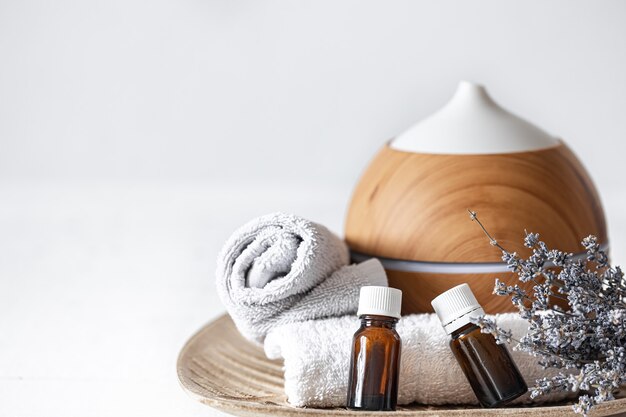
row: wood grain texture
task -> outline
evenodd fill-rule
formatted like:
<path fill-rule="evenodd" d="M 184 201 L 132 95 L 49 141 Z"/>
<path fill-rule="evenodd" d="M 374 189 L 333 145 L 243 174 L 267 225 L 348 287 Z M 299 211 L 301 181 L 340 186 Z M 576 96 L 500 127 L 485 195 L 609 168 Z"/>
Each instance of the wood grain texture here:
<path fill-rule="evenodd" d="M 432 312 L 431 300 L 446 290 L 468 282 L 477 299 L 487 314 L 492 314 L 498 312 L 515 311 L 509 298 L 492 295 L 495 279 L 498 278 L 509 284 L 519 284 L 516 276 L 511 273 L 469 274 L 444 274 L 422 273 L 386 270 L 390 286 L 402 290 L 403 294 L 402 303 L 403 314 L 409 314 L 417 312 Z"/>
<path fill-rule="evenodd" d="M 500 262 L 500 252 L 490 245 L 477 224 L 469 220 L 467 209 L 475 210 L 487 228 L 504 247 L 523 254 L 528 252 L 523 246 L 524 230 L 540 233 L 541 237 L 549 246 L 574 253 L 581 251 L 580 240 L 590 234 L 595 234 L 603 244 L 608 240 L 603 210 L 596 190 L 584 168 L 568 147 L 562 142 L 557 146 L 541 150 L 519 153 L 487 155 L 447 155 L 421 154 L 398 151 L 385 146 L 373 160 L 355 189 L 346 219 L 345 236 L 351 249 L 365 254 L 405 260 L 440 262 Z M 431 274 L 389 272 L 391 284 L 406 291 L 403 313 L 431 311 L 430 300 L 447 289 L 455 282 L 468 282 L 480 300 L 486 300 L 492 289 L 493 276 L 468 276 L 463 280 Z M 486 304 L 488 312 L 509 311 L 499 300 Z"/>
<path fill-rule="evenodd" d="M 177 364 L 178 377 L 184 390 L 194 398 L 208 405 L 234 415 L 243 416 L 282 416 L 291 417 L 299 415 L 346 416 L 359 417 L 396 415 L 422 417 L 480 417 L 513 416 L 574 417 L 570 404 L 538 407 L 515 407 L 495 409 L 483 409 L 475 407 L 436 407 L 414 404 L 401 407 L 395 412 L 356 412 L 341 408 L 324 409 L 302 408 L 295 408 L 288 405 L 283 389 L 284 380 L 281 361 L 268 361 L 260 347 L 251 344 L 239 334 L 230 318 L 224 315 L 204 327 L 187 342 L 180 353 Z M 626 397 L 600 405 L 591 416 L 599 417 L 611 415 L 626 410 Z"/>

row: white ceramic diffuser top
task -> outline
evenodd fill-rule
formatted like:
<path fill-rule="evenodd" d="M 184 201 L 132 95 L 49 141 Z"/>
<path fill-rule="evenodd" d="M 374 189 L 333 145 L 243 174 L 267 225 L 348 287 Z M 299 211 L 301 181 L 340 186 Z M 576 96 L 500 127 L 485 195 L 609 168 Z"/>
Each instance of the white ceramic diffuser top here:
<path fill-rule="evenodd" d="M 461 81 L 453 97 L 442 109 L 418 123 L 391 141 L 390 146 L 395 149 L 410 152 L 444 154 L 490 154 L 520 152 L 545 148 L 557 145 L 560 141 L 539 128 L 505 110 L 492 100 L 483 86 L 465 81 Z"/>

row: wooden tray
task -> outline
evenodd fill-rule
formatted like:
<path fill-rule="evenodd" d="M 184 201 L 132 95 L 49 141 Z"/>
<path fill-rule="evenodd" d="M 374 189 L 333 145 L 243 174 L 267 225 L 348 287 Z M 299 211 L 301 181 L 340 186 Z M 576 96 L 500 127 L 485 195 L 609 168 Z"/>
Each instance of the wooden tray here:
<path fill-rule="evenodd" d="M 225 315 L 206 325 L 187 342 L 180 353 L 177 364 L 178 377 L 184 390 L 194 398 L 208 405 L 228 413 L 240 416 L 264 416 L 331 415 L 362 417 L 373 416 L 390 416 L 394 415 L 427 417 L 496 416 L 508 416 L 575 417 L 570 404 L 562 404 L 553 406 L 488 409 L 473 407 L 438 407 L 413 404 L 408 406 L 400 406 L 396 412 L 356 412 L 341 408 L 324 409 L 302 408 L 295 408 L 287 404 L 283 389 L 283 378 L 282 361 L 271 361 L 266 358 L 262 349 L 248 342 L 239 334 L 230 318 Z M 591 415 L 595 417 L 614 415 L 626 411 L 626 397 L 599 405 Z"/>

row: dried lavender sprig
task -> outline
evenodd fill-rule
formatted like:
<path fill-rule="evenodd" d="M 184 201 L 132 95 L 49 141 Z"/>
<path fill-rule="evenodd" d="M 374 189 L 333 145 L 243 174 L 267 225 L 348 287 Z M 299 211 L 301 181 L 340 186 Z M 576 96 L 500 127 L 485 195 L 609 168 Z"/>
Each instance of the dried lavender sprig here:
<path fill-rule="evenodd" d="M 569 370 L 553 377 L 540 379 L 530 390 L 532 398 L 558 391 L 581 391 L 578 402 L 572 407 L 575 412 L 586 416 L 595 405 L 614 398 L 614 392 L 626 382 L 626 281 L 620 268 L 610 266 L 606 255 L 595 237 L 590 235 L 581 242 L 587 253 L 586 261 L 574 260 L 572 254 L 549 249 L 536 233 L 525 233 L 524 246 L 532 250 L 532 254 L 525 259 L 503 248 L 480 222 L 475 212 L 468 210 L 471 220 L 477 222 L 493 246 L 501 250 L 503 259 L 511 271 L 517 274 L 520 282 L 534 284 L 532 293 L 516 285 L 510 286 L 497 279 L 493 290 L 496 295 L 511 297 L 511 301 L 520 310 L 520 316 L 529 322 L 529 332 L 518 341 L 513 339 L 510 332 L 499 328 L 494 322 L 485 319 L 476 321 L 483 331 L 492 333 L 499 342 L 517 342 L 516 349 L 524 351 L 540 358 L 539 364 L 546 368 L 553 368 Z M 568 311 L 549 302 L 553 298 L 568 302 Z"/>
<path fill-rule="evenodd" d="M 469 209 L 466 210 L 470 213 L 470 218 L 472 221 L 476 221 L 483 231 L 485 235 L 489 238 L 490 242 L 491 245 L 496 247 L 499 248 L 502 252 L 506 252 L 506 251 L 498 242 L 495 238 L 494 239 L 479 220 L 478 221 L 477 213 Z"/>

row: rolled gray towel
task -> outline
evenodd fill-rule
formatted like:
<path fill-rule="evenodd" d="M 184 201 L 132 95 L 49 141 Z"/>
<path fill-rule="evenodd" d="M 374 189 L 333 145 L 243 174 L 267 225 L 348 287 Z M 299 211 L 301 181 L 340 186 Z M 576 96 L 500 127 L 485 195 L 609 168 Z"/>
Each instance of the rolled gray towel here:
<path fill-rule="evenodd" d="M 254 219 L 237 230 L 226 242 L 218 258 L 216 276 L 216 282 L 219 295 L 242 335 L 255 343 L 262 343 L 269 330 L 282 324 L 355 313 L 357 311 L 360 287 L 366 285 L 387 285 L 386 275 L 380 262 L 374 259 L 355 265 L 349 265 L 349 252 L 345 243 L 325 227 L 294 215 L 275 213 Z"/>

